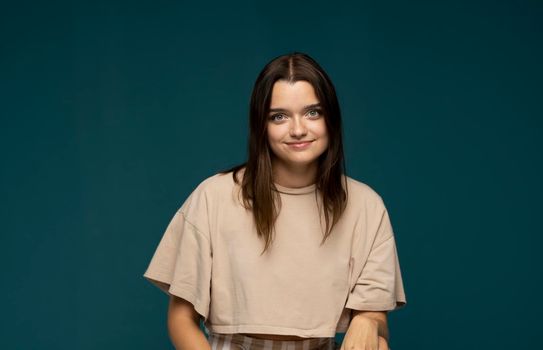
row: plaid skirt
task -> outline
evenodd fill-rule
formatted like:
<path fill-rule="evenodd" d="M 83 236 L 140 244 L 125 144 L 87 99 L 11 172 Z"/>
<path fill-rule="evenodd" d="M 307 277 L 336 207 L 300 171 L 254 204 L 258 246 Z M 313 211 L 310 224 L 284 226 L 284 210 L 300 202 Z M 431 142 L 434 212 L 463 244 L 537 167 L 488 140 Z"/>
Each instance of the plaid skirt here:
<path fill-rule="evenodd" d="M 209 334 L 208 341 L 211 346 L 211 350 L 335 350 L 340 348 L 340 345 L 336 344 L 334 338 L 314 338 L 302 340 L 289 341 L 281 340 L 270 340 L 251 337 L 240 334 L 222 334 L 210 332 Z"/>

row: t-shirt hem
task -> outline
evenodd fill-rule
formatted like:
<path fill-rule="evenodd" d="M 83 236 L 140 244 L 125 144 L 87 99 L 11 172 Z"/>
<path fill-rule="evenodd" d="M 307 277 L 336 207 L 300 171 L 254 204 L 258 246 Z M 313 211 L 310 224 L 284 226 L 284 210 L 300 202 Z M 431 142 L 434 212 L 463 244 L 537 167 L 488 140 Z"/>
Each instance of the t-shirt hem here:
<path fill-rule="evenodd" d="M 390 311 L 398 309 L 403 307 L 406 303 L 405 301 L 400 300 L 394 301 L 379 303 L 366 303 L 346 302 L 345 308 L 361 311 Z"/>
<path fill-rule="evenodd" d="M 160 285 L 155 282 L 159 282 L 169 284 L 171 283 L 171 279 L 167 274 L 163 274 L 159 272 L 156 271 L 152 272 L 148 270 L 142 276 L 146 279 L 161 290 L 167 294 L 168 294 L 168 291 L 163 289 Z"/>
<path fill-rule="evenodd" d="M 158 273 L 153 274 L 146 272 L 143 276 L 154 285 L 156 286 L 164 292 L 169 295 L 173 295 L 184 299 L 191 303 L 194 307 L 197 312 L 204 318 L 204 323 L 207 319 L 209 310 L 203 302 L 198 300 L 198 296 L 194 292 L 188 288 L 184 288 L 176 285 L 171 285 L 170 279 L 165 276 Z M 170 285 L 169 289 L 165 290 L 154 281 L 157 281 L 168 284 Z"/>
<path fill-rule="evenodd" d="M 236 333 L 257 333 L 266 334 L 289 335 L 311 338 L 320 338 L 318 337 L 326 338 L 335 337 L 336 333 L 336 328 L 328 328 L 306 329 L 274 326 L 258 325 L 220 325 L 206 324 L 207 328 L 212 332 L 229 334 Z"/>
<path fill-rule="evenodd" d="M 202 301 L 198 299 L 197 295 L 192 291 L 188 289 L 177 286 L 171 286 L 169 290 L 171 294 L 184 299 L 190 302 L 194 307 L 196 312 L 198 312 L 204 319 L 204 323 L 207 319 L 208 312 L 208 308 Z"/>

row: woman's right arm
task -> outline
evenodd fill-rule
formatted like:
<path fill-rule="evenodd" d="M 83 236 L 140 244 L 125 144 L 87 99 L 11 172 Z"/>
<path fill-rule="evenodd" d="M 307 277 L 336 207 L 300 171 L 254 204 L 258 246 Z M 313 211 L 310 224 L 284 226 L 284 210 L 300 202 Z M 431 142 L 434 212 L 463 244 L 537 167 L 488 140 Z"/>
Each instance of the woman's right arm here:
<path fill-rule="evenodd" d="M 207 340 L 205 334 L 200 330 L 199 323 L 200 316 L 195 310 L 193 305 L 189 302 L 176 296 L 171 295 L 170 297 L 168 309 L 168 332 L 175 349 L 180 350 L 211 350 L 211 346 Z"/>

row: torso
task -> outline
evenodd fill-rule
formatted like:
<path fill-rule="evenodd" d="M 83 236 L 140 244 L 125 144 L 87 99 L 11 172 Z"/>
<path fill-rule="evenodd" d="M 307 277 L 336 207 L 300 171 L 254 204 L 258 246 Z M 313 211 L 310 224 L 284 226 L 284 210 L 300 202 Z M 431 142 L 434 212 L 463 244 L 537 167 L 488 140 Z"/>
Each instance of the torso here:
<path fill-rule="evenodd" d="M 239 333 L 246 336 L 262 339 L 277 340 L 283 341 L 304 340 L 311 339 L 302 337 L 287 335 L 268 334 L 248 333 Z"/>

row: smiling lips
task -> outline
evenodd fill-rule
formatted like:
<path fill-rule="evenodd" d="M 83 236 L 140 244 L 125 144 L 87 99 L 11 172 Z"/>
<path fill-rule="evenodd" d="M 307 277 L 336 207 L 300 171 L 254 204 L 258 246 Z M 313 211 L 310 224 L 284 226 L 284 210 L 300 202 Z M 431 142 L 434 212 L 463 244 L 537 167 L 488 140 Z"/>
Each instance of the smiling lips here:
<path fill-rule="evenodd" d="M 304 142 L 299 142 L 287 143 L 288 146 L 295 149 L 303 149 L 308 147 L 313 141 L 302 141 Z"/>

